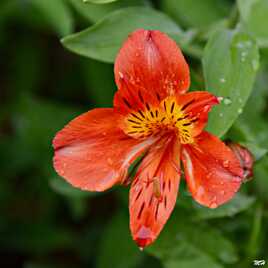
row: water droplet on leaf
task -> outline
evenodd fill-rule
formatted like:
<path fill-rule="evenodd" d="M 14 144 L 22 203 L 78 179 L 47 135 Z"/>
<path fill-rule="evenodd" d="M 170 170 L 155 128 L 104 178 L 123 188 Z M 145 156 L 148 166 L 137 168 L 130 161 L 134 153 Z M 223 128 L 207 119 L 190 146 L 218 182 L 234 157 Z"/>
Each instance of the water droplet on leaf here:
<path fill-rule="evenodd" d="M 225 99 L 224 97 L 223 103 L 226 105 L 231 105 L 232 104 L 232 100 L 230 98 L 226 97 Z"/>

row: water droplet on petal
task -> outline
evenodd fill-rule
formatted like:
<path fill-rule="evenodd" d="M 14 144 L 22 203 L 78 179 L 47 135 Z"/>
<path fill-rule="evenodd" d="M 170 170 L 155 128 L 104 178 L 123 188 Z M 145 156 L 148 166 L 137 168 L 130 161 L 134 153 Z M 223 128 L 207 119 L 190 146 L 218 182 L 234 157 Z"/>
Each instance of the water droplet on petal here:
<path fill-rule="evenodd" d="M 109 157 L 107 160 L 108 163 L 111 167 L 113 164 L 113 160 Z"/>
<path fill-rule="evenodd" d="M 225 191 L 223 190 L 221 191 L 220 192 L 221 195 L 225 195 Z"/>
<path fill-rule="evenodd" d="M 233 179 L 234 182 L 241 182 L 242 180 L 242 178 L 238 176 L 235 176 Z"/>
<path fill-rule="evenodd" d="M 124 77 L 123 73 L 122 73 L 119 71 L 118 73 L 120 78 L 123 79 Z"/>
<path fill-rule="evenodd" d="M 196 194 L 198 198 L 202 197 L 205 191 L 204 188 L 205 187 L 199 186 L 197 190 Z"/>
<path fill-rule="evenodd" d="M 213 202 L 208 206 L 213 209 L 217 207 L 218 206 L 216 202 Z"/>
<path fill-rule="evenodd" d="M 220 96 L 221 97 L 217 97 L 217 99 L 220 103 L 224 98 Z"/>
<path fill-rule="evenodd" d="M 225 160 L 224 162 L 223 160 L 223 166 L 227 168 L 228 166 L 229 168 L 229 160 Z"/>

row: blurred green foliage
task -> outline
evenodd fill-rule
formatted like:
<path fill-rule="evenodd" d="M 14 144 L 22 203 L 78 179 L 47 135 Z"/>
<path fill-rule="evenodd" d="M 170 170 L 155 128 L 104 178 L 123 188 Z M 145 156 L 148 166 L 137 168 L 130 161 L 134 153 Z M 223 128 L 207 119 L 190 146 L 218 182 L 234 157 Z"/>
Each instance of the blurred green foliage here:
<path fill-rule="evenodd" d="M 0 168 L 1 172 L 0 189 L 0 241 L 1 267 L 44 268 L 71 268 L 75 267 L 118 268 L 164 267 L 168 268 L 215 267 L 252 267 L 254 259 L 264 259 L 268 263 L 268 158 L 267 154 L 268 144 L 267 98 L 268 93 L 268 0 L 157 0 L 88 0 L 86 4 L 81 0 L 0 0 Z M 192 89 L 197 90 L 206 89 L 224 98 L 222 104 L 213 110 L 208 128 L 217 135 L 245 144 L 251 149 L 256 159 L 254 179 L 243 186 L 239 194 L 229 203 L 215 210 L 201 207 L 192 200 L 183 181 L 175 210 L 159 238 L 151 247 L 140 252 L 132 240 L 128 226 L 128 188 L 117 188 L 102 194 L 83 192 L 72 187 L 56 175 L 52 165 L 53 150 L 51 144 L 54 135 L 70 120 L 82 112 L 95 107 L 112 106 L 112 98 L 116 89 L 113 77 L 113 60 L 122 42 L 131 31 L 140 27 L 163 30 L 175 39 L 182 48 L 191 67 Z"/>

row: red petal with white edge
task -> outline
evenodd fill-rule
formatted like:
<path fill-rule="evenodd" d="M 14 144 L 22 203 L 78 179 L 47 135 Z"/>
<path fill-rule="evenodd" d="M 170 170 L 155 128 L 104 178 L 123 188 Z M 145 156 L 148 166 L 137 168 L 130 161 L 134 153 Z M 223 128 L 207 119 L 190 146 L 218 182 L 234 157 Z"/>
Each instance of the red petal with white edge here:
<path fill-rule="evenodd" d="M 198 203 L 211 208 L 215 208 L 225 203 L 231 199 L 238 190 L 243 179 L 243 171 L 238 160 L 232 151 L 220 140 L 216 137 L 206 132 L 204 132 L 196 138 L 196 143 L 191 145 L 189 144 L 183 145 L 182 154 L 182 159 L 184 166 L 185 176 L 189 191 L 191 192 L 192 196 Z"/>
<path fill-rule="evenodd" d="M 180 162 L 179 158 L 180 154 L 180 146 L 175 137 L 166 137 L 157 142 L 150 150 L 143 160 L 136 175 L 131 187 L 130 194 L 129 208 L 130 214 L 130 227 L 134 241 L 135 240 L 139 247 L 143 248 L 149 245 L 156 239 L 169 217 L 175 205 L 177 196 L 180 177 Z"/>
<path fill-rule="evenodd" d="M 208 114 L 212 107 L 215 105 L 219 104 L 219 100 L 217 97 L 210 93 L 205 91 L 194 91 L 196 92 L 192 92 L 180 95 L 177 96 L 177 102 L 181 107 L 181 108 L 186 115 L 188 120 L 190 118 L 193 125 L 193 128 L 192 133 L 193 137 L 198 136 L 203 130 L 208 120 Z"/>
<path fill-rule="evenodd" d="M 118 87 L 118 91 L 115 96 L 114 101 L 114 106 L 124 113 L 134 109 L 136 110 L 145 108 L 146 103 L 153 105 L 158 103 L 167 96 L 179 93 L 185 93 L 189 87 L 190 81 L 189 68 L 180 49 L 174 41 L 165 34 L 159 31 L 152 31 L 140 29 L 132 33 L 125 42 L 120 50 L 115 62 L 114 70 L 116 83 Z"/>
<path fill-rule="evenodd" d="M 107 109 L 95 109 L 83 114 L 72 121 L 61 130 L 57 134 L 53 141 L 53 145 L 55 150 L 54 161 L 54 166 L 59 175 L 63 177 L 74 186 L 91 191 L 102 191 L 107 189 L 117 183 L 122 183 L 126 177 L 128 167 L 136 157 L 153 143 L 153 138 L 142 142 L 128 137 L 116 126 L 120 120 L 120 116 L 111 109 Z"/>

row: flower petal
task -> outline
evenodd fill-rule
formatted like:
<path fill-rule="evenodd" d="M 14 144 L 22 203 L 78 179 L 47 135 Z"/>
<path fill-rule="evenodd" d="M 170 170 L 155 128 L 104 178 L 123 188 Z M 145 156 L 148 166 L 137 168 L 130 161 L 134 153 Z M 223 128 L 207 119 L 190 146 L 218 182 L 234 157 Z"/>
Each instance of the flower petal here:
<path fill-rule="evenodd" d="M 181 51 L 174 41 L 165 34 L 158 31 L 152 31 L 140 29 L 132 33 L 125 42 L 118 55 L 115 62 L 115 79 L 119 90 L 116 94 L 114 100 L 114 106 L 122 112 L 126 113 L 130 110 L 136 109 L 136 110 L 145 108 L 146 103 L 153 104 L 159 103 L 163 98 L 176 93 L 183 93 L 187 91 L 190 83 L 189 68 Z"/>
<path fill-rule="evenodd" d="M 183 111 L 187 118 L 193 124 L 191 135 L 194 137 L 200 134 L 206 125 L 206 124 L 208 120 L 208 114 L 211 109 L 213 105 L 219 104 L 219 100 L 217 97 L 210 93 L 205 91 L 194 91 L 196 92 L 192 92 L 180 95 L 177 96 L 177 104 L 181 106 Z"/>
<path fill-rule="evenodd" d="M 57 134 L 53 141 L 53 145 L 55 150 L 54 162 L 54 166 L 59 175 L 63 177 L 74 186 L 91 191 L 102 191 L 108 189 L 116 183 L 123 183 L 126 177 L 128 167 L 136 157 L 153 143 L 153 139 L 148 139 L 142 142 L 128 137 L 117 126 L 120 116 L 113 111 L 113 109 L 95 109 L 83 114 L 72 121 L 61 130 Z"/>
<path fill-rule="evenodd" d="M 180 152 L 180 145 L 175 137 L 170 137 L 159 140 L 155 145 L 151 147 L 148 153 L 143 160 L 136 175 L 131 187 L 129 208 L 130 212 L 130 227 L 133 238 L 139 246 L 142 248 L 152 243 L 156 239 L 170 215 L 175 205 L 177 196 L 180 177 L 180 172 L 179 168 L 180 162 L 179 158 Z"/>
<path fill-rule="evenodd" d="M 185 176 L 189 190 L 196 201 L 201 204 L 208 207 L 213 208 L 225 203 L 231 199 L 238 190 L 243 179 L 243 172 L 238 160 L 232 151 L 221 141 L 216 137 L 206 132 L 204 132 L 196 138 L 195 144 L 191 145 L 189 144 L 183 145 L 182 154 L 182 158 L 185 172 Z"/>
<path fill-rule="evenodd" d="M 231 142 L 227 142 L 227 144 L 226 144 L 234 153 L 238 159 L 240 163 L 242 168 L 243 168 L 243 172 L 244 182 L 249 180 L 249 179 L 253 178 L 253 170 L 254 158 L 251 152 L 245 147 L 237 143 Z"/>

